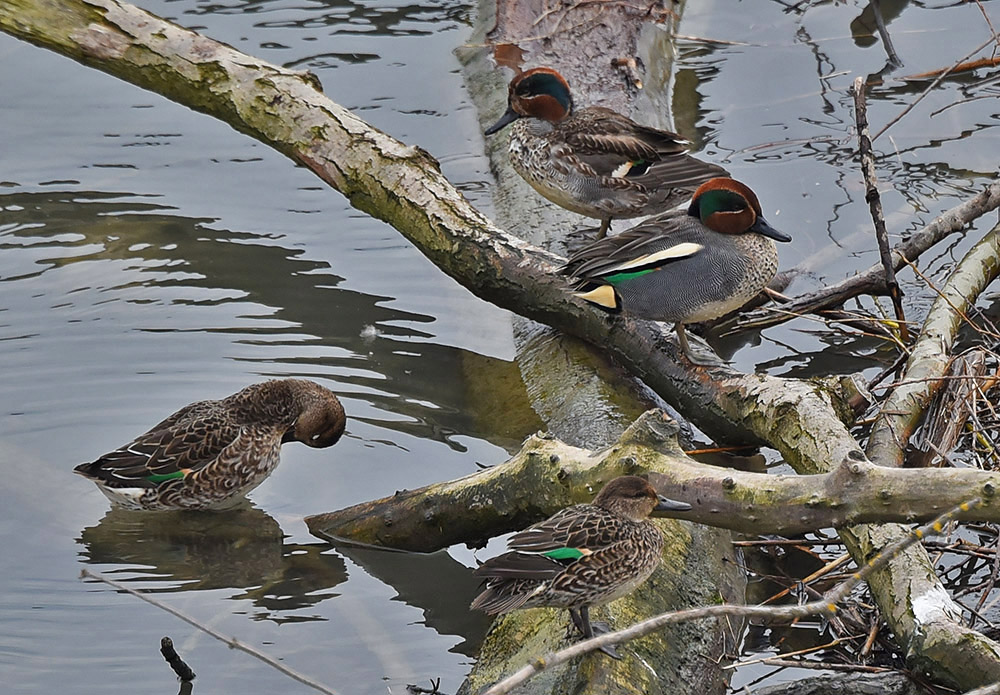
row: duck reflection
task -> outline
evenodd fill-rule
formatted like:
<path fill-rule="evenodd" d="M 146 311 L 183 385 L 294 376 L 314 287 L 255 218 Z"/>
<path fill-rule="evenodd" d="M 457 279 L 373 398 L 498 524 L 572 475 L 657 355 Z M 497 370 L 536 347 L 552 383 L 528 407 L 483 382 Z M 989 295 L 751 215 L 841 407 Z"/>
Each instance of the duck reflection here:
<path fill-rule="evenodd" d="M 139 513 L 113 507 L 96 525 L 84 528 L 78 541 L 83 546 L 82 561 L 88 564 L 117 566 L 117 572 L 130 572 L 132 581 L 154 581 L 157 585 L 148 589 L 152 593 L 233 588 L 241 591 L 230 598 L 250 601 L 261 610 L 257 617 L 280 623 L 322 619 L 291 614 L 338 595 L 329 590 L 348 579 L 344 560 L 323 544 L 285 544 L 281 528 L 270 515 L 246 503 L 240 507 L 222 512 L 174 511 Z"/>
<path fill-rule="evenodd" d="M 462 641 L 450 650 L 472 657 L 477 656 L 485 634 L 493 620 L 491 616 L 469 610 L 468 606 L 481 589 L 479 579 L 473 576 L 470 569 L 454 559 L 445 551 L 430 553 L 411 553 L 361 547 L 337 543 L 336 550 L 358 565 L 373 577 L 396 590 L 397 596 L 393 599 L 421 609 L 425 618 L 425 624 L 440 633 L 463 637 Z"/>

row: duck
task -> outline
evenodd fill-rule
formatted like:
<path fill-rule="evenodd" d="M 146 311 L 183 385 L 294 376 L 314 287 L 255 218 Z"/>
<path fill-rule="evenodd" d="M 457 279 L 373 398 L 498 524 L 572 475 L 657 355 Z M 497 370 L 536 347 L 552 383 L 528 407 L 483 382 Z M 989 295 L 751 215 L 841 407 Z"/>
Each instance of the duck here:
<path fill-rule="evenodd" d="M 664 537 L 649 517 L 653 512 L 688 511 L 691 505 L 662 497 L 643 477 L 629 475 L 615 478 L 606 483 L 592 503 L 570 506 L 508 539 L 508 552 L 487 560 L 474 571 L 474 575 L 483 578 L 485 589 L 471 602 L 471 608 L 495 615 L 532 607 L 567 608 L 574 626 L 585 639 L 608 631 L 608 624 L 590 621 L 589 608 L 608 603 L 629 593 L 643 583 L 660 563 Z M 601 650 L 615 658 L 621 658 L 612 646 Z"/>
<path fill-rule="evenodd" d="M 717 357 L 707 359 L 691 351 L 684 324 L 713 320 L 738 309 L 763 290 L 776 274 L 778 259 L 775 241 L 790 242 L 791 236 L 772 227 L 763 216 L 758 197 L 745 183 L 719 176 L 698 186 L 688 207 L 653 216 L 621 234 L 591 242 L 573 254 L 559 272 L 576 279 L 571 287 L 574 295 L 609 312 L 622 312 L 639 318 L 673 323 L 683 353 L 693 364 L 707 366 L 719 362 Z"/>
<path fill-rule="evenodd" d="M 642 125 L 610 109 L 594 106 L 575 109 L 568 81 L 555 70 L 547 67 L 537 67 L 516 75 L 509 84 L 508 108 L 498 121 L 484 131 L 486 136 L 492 135 L 513 123 L 509 140 L 509 155 L 512 166 L 537 192 L 555 204 L 582 215 L 601 220 L 596 237 L 604 238 L 614 218 L 632 218 L 664 212 L 686 201 L 698 185 L 711 178 L 728 175 L 723 167 L 701 161 L 687 154 L 687 141 L 675 133 Z"/>
<path fill-rule="evenodd" d="M 309 380 L 287 378 L 253 384 L 223 399 L 198 401 L 185 406 L 127 444 L 92 461 L 75 466 L 74 471 L 93 481 L 114 505 L 127 509 L 148 511 L 224 509 L 238 504 L 245 494 L 263 482 L 279 464 L 281 444 L 296 440 L 316 449 L 334 445 L 345 431 L 346 421 L 344 409 L 336 395 L 326 388 Z"/>

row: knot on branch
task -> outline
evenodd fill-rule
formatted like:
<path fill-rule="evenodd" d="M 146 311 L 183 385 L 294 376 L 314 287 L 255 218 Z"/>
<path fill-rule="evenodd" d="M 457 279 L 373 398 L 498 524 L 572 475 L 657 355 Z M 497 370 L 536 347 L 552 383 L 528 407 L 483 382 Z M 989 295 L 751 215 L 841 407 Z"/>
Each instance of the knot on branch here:
<path fill-rule="evenodd" d="M 676 453 L 681 450 L 677 442 L 677 436 L 680 430 L 678 423 L 664 411 L 655 408 L 645 412 L 630 425 L 621 436 L 614 446 L 622 446 L 631 444 L 649 447 L 660 453 Z"/>

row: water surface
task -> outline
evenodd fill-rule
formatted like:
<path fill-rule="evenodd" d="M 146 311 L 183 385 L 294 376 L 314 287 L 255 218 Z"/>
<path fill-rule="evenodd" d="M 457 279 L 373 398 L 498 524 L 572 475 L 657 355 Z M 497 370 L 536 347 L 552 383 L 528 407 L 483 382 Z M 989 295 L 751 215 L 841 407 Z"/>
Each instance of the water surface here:
<path fill-rule="evenodd" d="M 467 569 L 475 560 L 465 548 L 426 557 L 332 548 L 308 535 L 301 517 L 467 473 L 503 460 L 525 435 L 545 426 L 523 392 L 507 312 L 475 299 L 429 263 L 392 229 L 355 211 L 308 172 L 229 127 L 51 53 L 0 35 L 0 361 L 0 457 L 6 478 L 0 490 L 3 587 L 0 591 L 0 680 L 15 692 L 58 692 L 72 679 L 74 693 L 163 692 L 177 685 L 157 653 L 160 636 L 170 635 L 197 673 L 196 693 L 294 691 L 301 686 L 139 600 L 77 577 L 82 566 L 155 593 L 158 598 L 346 693 L 403 692 L 403 685 L 441 677 L 443 692 L 456 689 L 489 622 L 465 608 L 476 584 Z M 885 63 L 882 46 L 852 25 L 861 9 L 841 4 L 760 3 L 691 3 L 684 12 L 684 34 L 741 43 L 678 42 L 676 125 L 697 142 L 703 157 L 722 164 L 757 190 L 769 220 L 796 238 L 780 250 L 784 268 L 811 258 L 813 270 L 792 291 L 842 277 L 876 260 L 855 152 L 850 85 L 856 75 L 877 73 Z M 478 206 L 488 209 L 490 180 L 477 119 L 452 50 L 469 36 L 473 7 L 461 3 L 226 2 L 148 0 L 143 7 L 273 62 L 314 71 L 332 98 L 403 141 L 426 148 Z M 310 377 L 341 394 L 350 418 L 346 437 L 329 451 L 286 445 L 282 465 L 239 513 L 211 519 L 181 515 L 143 516 L 117 511 L 71 467 L 118 446 L 189 401 L 224 396 L 258 380 L 286 376 Z M 912 232 L 996 176 L 998 103 L 985 73 L 951 78 L 879 141 L 883 200 L 891 234 Z M 793 375 L 873 369 L 890 354 L 873 341 L 804 320 L 765 332 L 758 345 L 736 352 L 736 365 Z M 948 65 L 988 35 L 978 7 L 891 3 L 890 28 L 908 74 Z M 927 85 L 889 79 L 871 94 L 869 118 L 876 124 L 893 117 Z M 966 239 L 930 254 L 927 269 L 937 279 L 989 223 L 982 221 Z M 906 275 L 909 306 L 918 317 L 930 299 L 920 282 Z M 496 384 L 504 384 L 504 408 L 490 407 Z"/>

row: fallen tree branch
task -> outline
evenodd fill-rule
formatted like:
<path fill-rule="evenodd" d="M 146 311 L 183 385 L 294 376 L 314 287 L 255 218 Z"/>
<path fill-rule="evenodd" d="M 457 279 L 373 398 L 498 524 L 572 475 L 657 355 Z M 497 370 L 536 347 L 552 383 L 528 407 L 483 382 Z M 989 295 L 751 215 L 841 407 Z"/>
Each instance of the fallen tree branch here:
<path fill-rule="evenodd" d="M 1000 488 L 1000 473 L 973 469 L 917 469 L 895 470 L 870 464 L 856 451 L 830 473 L 813 475 L 774 475 L 737 471 L 699 463 L 685 456 L 676 443 L 677 424 L 660 410 L 645 413 L 613 445 L 598 453 L 576 448 L 546 436 L 534 436 L 508 461 L 458 480 L 431 485 L 333 512 L 305 517 L 311 533 L 336 543 L 361 544 L 408 551 L 433 552 L 457 543 L 482 544 L 491 537 L 523 528 L 568 506 L 592 500 L 594 490 L 613 477 L 651 471 L 649 479 L 662 495 L 691 502 L 692 511 L 670 514 L 676 518 L 747 533 L 792 535 L 817 529 L 873 522 L 912 522 L 926 520 L 968 498 L 981 495 L 985 501 L 959 519 L 1000 522 L 1000 510 L 991 500 Z"/>
<path fill-rule="evenodd" d="M 876 674 L 868 673 L 854 673 L 831 677 L 827 675 L 800 679 L 762 688 L 754 688 L 753 695 L 926 695 L 926 690 L 910 680 L 905 674 L 894 672 Z"/>
<path fill-rule="evenodd" d="M 553 267 L 561 260 L 502 232 L 471 206 L 442 176 L 434 160 L 416 147 L 408 147 L 374 129 L 319 93 L 311 77 L 262 62 L 115 0 L 10 0 L 0 4 L 0 29 L 69 56 L 222 119 L 300 162 L 347 196 L 354 206 L 392 224 L 443 270 L 479 296 L 602 346 L 664 397 L 678 405 L 702 431 L 723 441 L 769 442 L 798 470 L 822 470 L 837 464 L 858 446 L 834 413 L 849 421 L 854 417 L 847 405 L 857 393 L 846 379 L 812 382 L 744 374 L 722 367 L 710 370 L 691 368 L 659 325 L 622 318 L 613 320 L 567 294 Z M 945 610 L 920 624 L 921 634 L 941 634 L 945 639 L 928 650 L 917 644 L 914 655 L 937 677 L 961 684 L 989 677 L 1000 665 L 991 643 L 975 633 L 933 629 L 951 617 Z M 898 576 L 921 575 L 923 583 L 915 594 L 900 583 L 891 595 L 880 595 L 880 606 L 897 638 L 910 645 L 913 627 L 892 612 L 944 589 L 935 581 L 925 552 L 909 549 L 921 562 L 901 564 Z M 869 551 L 845 537 L 854 558 L 863 561 Z M 980 660 L 965 658 L 970 651 Z M 1000 202 L 999 183 L 994 193 Z"/>

